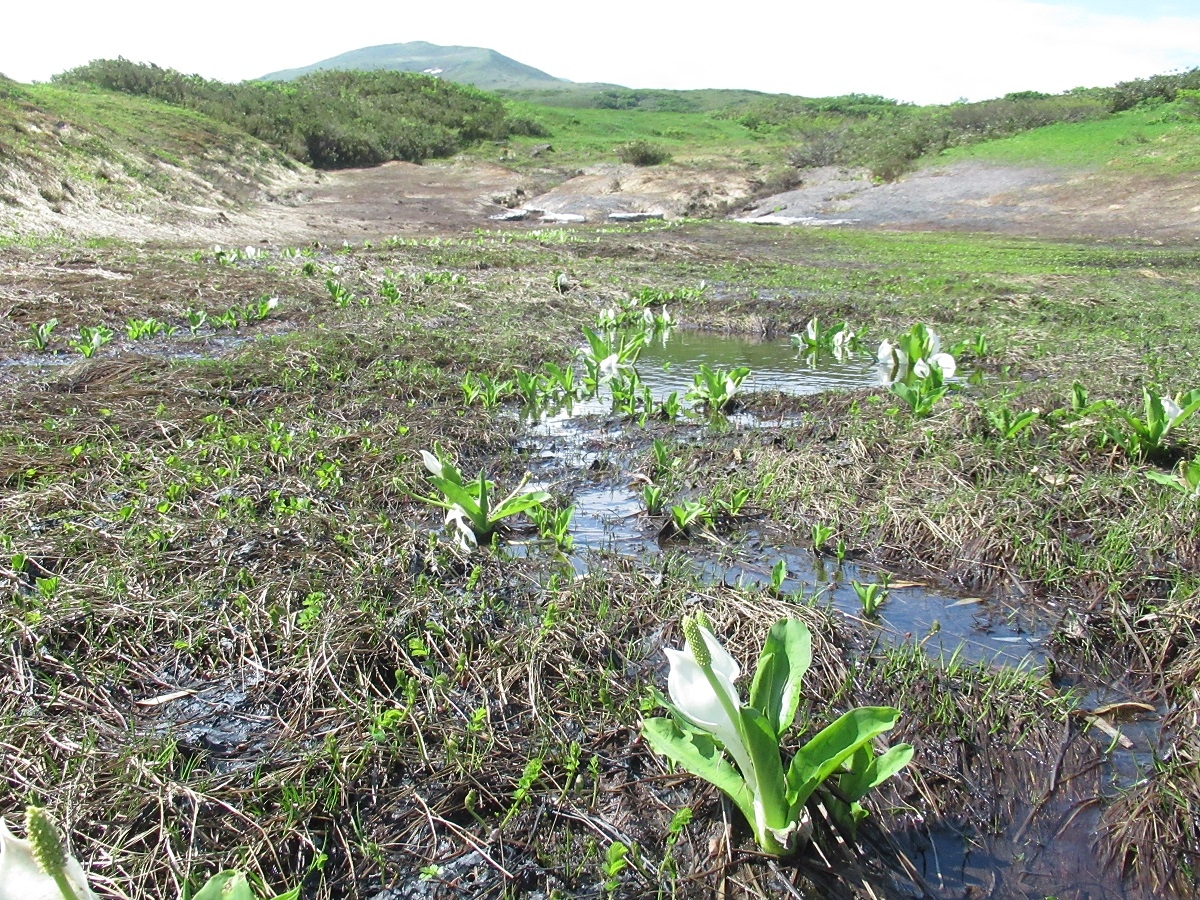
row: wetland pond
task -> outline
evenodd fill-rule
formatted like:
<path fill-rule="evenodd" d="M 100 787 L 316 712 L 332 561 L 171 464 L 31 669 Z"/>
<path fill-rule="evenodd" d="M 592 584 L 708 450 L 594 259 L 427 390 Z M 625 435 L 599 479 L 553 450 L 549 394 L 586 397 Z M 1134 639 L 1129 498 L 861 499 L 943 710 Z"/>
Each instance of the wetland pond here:
<path fill-rule="evenodd" d="M 663 539 L 662 520 L 647 516 L 635 467 L 652 441 L 629 417 L 614 416 L 608 397 L 604 394 L 531 420 L 520 449 L 529 456 L 534 485 L 567 496 L 575 508 L 570 530 L 574 543 L 567 557 L 578 573 L 602 565 L 609 554 L 632 558 L 653 569 L 659 556 L 670 553 L 705 581 L 753 590 L 770 588 L 773 568 L 782 560 L 787 573 L 779 589 L 800 603 L 824 604 L 836 610 L 861 634 L 863 647 L 909 643 L 945 664 L 982 664 L 998 669 L 1038 669 L 1049 663 L 1045 643 L 1056 624 L 1053 611 L 1016 595 L 969 595 L 886 571 L 861 560 L 818 552 L 757 528 L 752 517 L 726 537 L 687 542 Z M 1094 731 L 1097 741 L 1113 743 L 1103 765 L 1087 768 L 1078 779 L 1054 775 L 1046 786 L 1035 772 L 1013 773 L 1013 782 L 1040 786 L 994 813 L 995 828 L 986 835 L 938 823 L 894 835 L 900 849 L 913 862 L 912 896 L 973 896 L 1103 898 L 1132 898 L 1114 867 L 1101 865 L 1096 848 L 1101 806 L 1094 798 L 1134 782 L 1151 763 L 1158 715 L 1122 725 L 1120 738 Z M 658 404 L 673 392 L 683 399 L 700 364 L 715 368 L 750 367 L 751 373 L 738 393 L 775 392 L 795 396 L 831 391 L 873 389 L 886 383 L 872 355 L 864 351 L 837 361 L 829 355 L 802 357 L 786 340 L 760 341 L 717 334 L 675 330 L 647 345 L 636 360 L 638 376 Z M 699 415 L 678 439 L 702 444 L 713 428 L 786 430 L 793 420 L 786 414 L 773 420 L 736 412 L 715 426 Z M 1080 709 L 1095 709 L 1130 698 L 1120 685 L 1097 679 L 1075 682 Z M 853 582 L 887 582 L 889 591 L 875 618 L 865 618 Z M 537 553 L 538 543 L 510 542 L 505 553 Z"/>

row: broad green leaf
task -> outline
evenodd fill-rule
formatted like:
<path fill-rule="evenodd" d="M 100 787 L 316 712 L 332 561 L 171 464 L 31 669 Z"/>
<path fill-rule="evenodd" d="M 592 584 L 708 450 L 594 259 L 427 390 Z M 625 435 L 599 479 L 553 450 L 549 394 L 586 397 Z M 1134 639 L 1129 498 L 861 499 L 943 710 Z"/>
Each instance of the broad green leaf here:
<path fill-rule="evenodd" d="M 820 732 L 798 751 L 789 768 L 787 778 L 790 797 L 794 809 L 803 804 L 817 787 L 861 747 L 878 735 L 892 728 L 900 715 L 895 708 L 879 707 L 863 707 L 852 710 L 840 717 Z"/>
<path fill-rule="evenodd" d="M 1187 493 L 1188 492 L 1175 476 L 1156 471 L 1150 471 L 1145 473 L 1146 478 L 1150 480 L 1173 489 Z"/>
<path fill-rule="evenodd" d="M 550 502 L 552 496 L 546 491 L 528 491 L 511 495 L 501 502 L 491 513 L 491 521 L 495 522 L 512 515 L 522 512 L 535 506 Z"/>
<path fill-rule="evenodd" d="M 856 801 L 905 767 L 911 760 L 915 751 L 910 744 L 898 744 L 890 748 L 884 753 L 876 757 L 872 747 L 867 743 L 854 756 L 856 765 L 852 767 L 852 772 L 839 778 L 839 788 L 850 800 Z M 867 761 L 864 768 L 857 765 L 860 757 L 865 757 Z"/>
<path fill-rule="evenodd" d="M 485 528 L 487 521 L 481 509 L 478 501 L 471 492 L 464 487 L 446 479 L 431 477 L 431 481 L 446 495 L 450 505 L 458 505 L 471 520 L 473 525 Z M 437 504 L 447 508 L 449 508 L 446 504 Z"/>
<path fill-rule="evenodd" d="M 258 900 L 251 888 L 245 874 L 239 871 L 227 870 L 214 875 L 199 892 L 194 895 L 193 900 Z"/>
<path fill-rule="evenodd" d="M 743 778 L 726 758 L 714 739 L 706 733 L 695 731 L 684 732 L 673 720 L 664 718 L 652 718 L 643 723 L 642 736 L 653 749 L 690 773 L 707 781 L 728 795 L 750 823 L 755 821 L 753 797 Z"/>
<path fill-rule="evenodd" d="M 743 722 L 746 747 L 754 766 L 758 784 L 758 793 L 766 823 L 769 827 L 779 830 L 785 829 L 789 823 L 789 806 L 787 796 L 787 780 L 784 773 L 779 750 L 779 743 L 770 723 L 765 716 L 752 706 L 743 706 L 740 711 Z M 764 836 L 755 834 L 758 841 L 766 850 Z M 752 817 L 750 823 L 755 824 Z"/>
<path fill-rule="evenodd" d="M 811 636 L 805 624 L 798 619 L 788 618 L 776 622 L 768 632 L 750 691 L 750 705 L 761 712 L 774 730 L 776 737 L 781 736 L 792 725 L 801 695 L 801 682 L 812 660 Z"/>

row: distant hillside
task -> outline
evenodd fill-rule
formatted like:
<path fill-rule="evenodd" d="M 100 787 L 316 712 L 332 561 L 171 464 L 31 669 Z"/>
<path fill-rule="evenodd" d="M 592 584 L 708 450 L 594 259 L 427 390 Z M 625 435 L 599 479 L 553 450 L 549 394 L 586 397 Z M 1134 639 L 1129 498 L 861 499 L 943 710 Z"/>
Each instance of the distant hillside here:
<path fill-rule="evenodd" d="M 258 81 L 229 84 L 121 59 L 99 60 L 53 77 L 57 85 L 88 85 L 190 108 L 239 128 L 276 147 L 301 162 L 325 169 L 376 165 L 389 160 L 419 161 L 428 157 L 448 156 L 480 140 L 502 140 L 514 133 L 531 134 L 541 133 L 536 123 L 510 118 L 499 98 L 465 86 L 414 73 L 393 71 L 355 72 L 333 71 L 313 72 L 287 84 Z"/>
<path fill-rule="evenodd" d="M 517 90 L 548 89 L 571 84 L 568 80 L 555 77 L 490 49 L 458 46 L 444 46 L 418 41 L 414 42 L 381 45 L 354 50 L 307 66 L 271 73 L 262 77 L 262 81 L 290 81 L 312 72 L 323 70 L 388 70 L 433 74 L 446 81 L 471 85 L 484 90 Z"/>

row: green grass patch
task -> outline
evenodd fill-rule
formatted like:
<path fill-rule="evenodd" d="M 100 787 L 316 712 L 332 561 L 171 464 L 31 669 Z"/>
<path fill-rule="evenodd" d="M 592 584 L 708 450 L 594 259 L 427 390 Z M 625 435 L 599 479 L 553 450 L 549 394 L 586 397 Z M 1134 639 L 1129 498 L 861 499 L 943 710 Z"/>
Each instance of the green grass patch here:
<path fill-rule="evenodd" d="M 1042 165 L 1092 169 L 1104 167 L 1147 174 L 1182 174 L 1195 171 L 1200 165 L 1200 122 L 1174 121 L 1159 107 L 1133 109 L 1104 118 L 1083 122 L 1054 124 L 1009 137 L 944 151 L 936 158 L 944 163 L 968 159 L 1014 165 Z"/>

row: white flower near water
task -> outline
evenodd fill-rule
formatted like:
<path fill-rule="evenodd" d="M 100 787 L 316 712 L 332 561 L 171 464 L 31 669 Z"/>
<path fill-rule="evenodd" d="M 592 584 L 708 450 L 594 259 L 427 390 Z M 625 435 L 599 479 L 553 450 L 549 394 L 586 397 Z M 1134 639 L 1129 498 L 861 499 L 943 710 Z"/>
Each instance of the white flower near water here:
<path fill-rule="evenodd" d="M 88 886 L 85 873 L 78 861 L 63 851 L 52 826 L 40 810 L 27 813 L 30 828 L 41 827 L 46 830 L 42 846 L 35 848 L 31 841 L 17 838 L 10 832 L 4 819 L 0 817 L 0 900 L 65 900 L 68 891 L 72 892 L 76 900 L 96 900 L 96 896 Z M 46 869 L 57 870 L 59 878 L 50 873 Z"/>
<path fill-rule="evenodd" d="M 677 710 L 694 726 L 716 737 L 734 759 L 753 798 L 756 834 L 766 834 L 770 831 L 762 799 L 757 769 L 735 717 L 740 718 L 741 701 L 734 683 L 740 674 L 740 667 L 707 627 L 688 623 L 692 631 L 682 650 L 664 648 L 670 667 L 668 678 L 668 693 Z M 709 659 L 698 661 L 693 649 L 698 643 L 697 634 L 702 640 Z M 790 833 L 776 835 L 785 846 L 790 842 Z"/>

